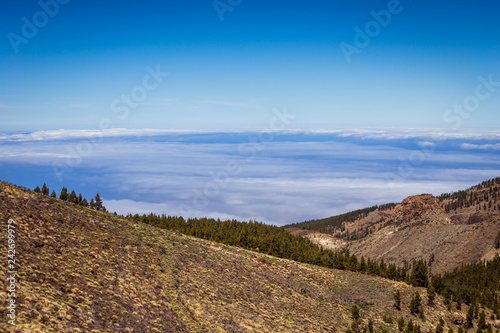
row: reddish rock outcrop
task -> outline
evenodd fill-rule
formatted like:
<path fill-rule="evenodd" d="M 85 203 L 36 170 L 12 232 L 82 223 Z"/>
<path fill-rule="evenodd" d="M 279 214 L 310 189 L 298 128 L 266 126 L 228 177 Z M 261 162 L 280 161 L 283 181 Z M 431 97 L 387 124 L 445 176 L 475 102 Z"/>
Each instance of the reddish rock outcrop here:
<path fill-rule="evenodd" d="M 423 195 L 410 196 L 403 200 L 401 204 L 397 205 L 390 220 L 397 225 L 412 223 L 428 223 L 449 224 L 451 220 L 448 216 L 437 198 L 430 194 L 421 194 Z"/>

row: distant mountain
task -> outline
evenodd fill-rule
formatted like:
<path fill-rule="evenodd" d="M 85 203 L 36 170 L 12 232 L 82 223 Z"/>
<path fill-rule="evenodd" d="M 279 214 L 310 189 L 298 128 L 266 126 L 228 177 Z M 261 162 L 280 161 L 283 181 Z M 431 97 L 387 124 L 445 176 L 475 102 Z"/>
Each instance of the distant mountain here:
<path fill-rule="evenodd" d="M 339 332 L 351 327 L 353 331 L 368 329 L 370 319 L 376 332 L 394 332 L 398 330 L 398 319 L 403 317 L 405 328 L 410 320 L 421 327 L 421 332 L 434 331 L 441 317 L 445 326 L 457 330 L 465 321 L 467 307 L 458 308 L 445 305 L 442 297 L 437 295 L 434 307 L 429 306 L 426 289 L 359 273 L 318 267 L 183 235 L 179 232 L 166 230 L 101 211 L 97 211 L 6 183 L 0 181 L 0 220 L 5 231 L 10 219 L 15 230 L 16 290 L 14 298 L 2 297 L 0 308 L 0 330 L 4 332 Z M 421 315 L 410 311 L 411 300 L 418 291 L 421 296 Z M 9 299 L 15 299 L 15 326 L 9 325 L 7 316 Z M 6 231 L 0 239 L 0 248 L 7 255 L 8 237 Z M 393 306 L 396 289 L 401 291 L 401 309 Z M 486 308 L 487 323 L 497 324 L 490 317 L 493 313 Z M 353 320 L 354 308 L 359 310 L 359 319 Z"/>
<path fill-rule="evenodd" d="M 435 197 L 429 194 L 410 196 L 397 205 L 392 204 L 377 206 L 321 220 L 309 221 L 286 226 L 288 230 L 294 234 L 301 234 L 326 248 L 347 249 L 353 254 L 400 265 L 422 259 L 429 263 L 432 273 L 444 273 L 466 264 L 470 264 L 482 259 L 492 259 L 500 250 L 495 247 L 495 240 L 500 232 L 500 177 L 483 182 L 468 189 Z"/>

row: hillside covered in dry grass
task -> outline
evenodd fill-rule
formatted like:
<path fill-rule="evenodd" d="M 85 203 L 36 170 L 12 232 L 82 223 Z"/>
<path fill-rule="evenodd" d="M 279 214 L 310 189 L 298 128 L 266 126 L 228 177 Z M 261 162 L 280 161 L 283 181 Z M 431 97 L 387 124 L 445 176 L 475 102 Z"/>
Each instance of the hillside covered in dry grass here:
<path fill-rule="evenodd" d="M 7 323 L 7 299 L 4 292 L 2 297 L 0 330 L 7 332 L 328 332 L 345 331 L 352 321 L 351 310 L 354 305 L 360 308 L 360 328 L 366 327 L 372 318 L 376 332 L 398 332 L 397 320 L 401 317 L 419 324 L 424 332 L 435 329 L 440 318 L 456 331 L 465 318 L 466 306 L 459 310 L 453 304 L 447 308 L 438 296 L 434 307 L 427 306 L 426 289 L 411 287 L 405 284 L 363 274 L 316 267 L 191 237 L 69 203 L 5 183 L 0 181 L 0 220 L 3 226 L 0 248 L 7 255 L 7 224 L 9 219 L 15 220 L 17 280 L 16 291 L 16 326 Z M 424 318 L 414 315 L 409 312 L 410 300 L 417 291 L 422 295 Z M 393 306 L 393 295 L 398 288 L 401 292 L 402 302 L 400 310 Z M 4 255 L 4 273 L 7 277 L 7 259 Z M 488 322 L 499 325 L 490 319 L 491 313 L 486 310 Z M 7 282 L 3 279 L 7 291 Z"/>

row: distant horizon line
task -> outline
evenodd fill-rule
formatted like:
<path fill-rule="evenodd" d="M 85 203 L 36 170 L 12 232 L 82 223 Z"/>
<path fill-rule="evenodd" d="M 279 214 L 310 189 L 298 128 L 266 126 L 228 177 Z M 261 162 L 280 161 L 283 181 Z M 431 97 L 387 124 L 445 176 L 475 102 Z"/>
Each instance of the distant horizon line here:
<path fill-rule="evenodd" d="M 295 134 L 320 135 L 335 135 L 341 137 L 360 137 L 372 139 L 405 139 L 437 137 L 442 140 L 451 139 L 472 139 L 495 140 L 500 139 L 500 129 L 488 128 L 465 128 L 458 130 L 444 128 L 378 127 L 356 127 L 350 128 L 326 129 L 327 128 L 308 129 L 291 129 L 275 130 L 267 128 L 245 128 L 223 129 L 176 129 L 132 128 L 88 129 L 60 129 L 54 130 L 28 131 L 0 132 L 0 141 L 9 142 L 59 140 L 78 139 L 96 137 L 105 137 L 109 138 L 118 137 L 141 136 L 156 136 L 172 134 L 233 134 L 256 133 L 274 133 L 278 135 Z"/>

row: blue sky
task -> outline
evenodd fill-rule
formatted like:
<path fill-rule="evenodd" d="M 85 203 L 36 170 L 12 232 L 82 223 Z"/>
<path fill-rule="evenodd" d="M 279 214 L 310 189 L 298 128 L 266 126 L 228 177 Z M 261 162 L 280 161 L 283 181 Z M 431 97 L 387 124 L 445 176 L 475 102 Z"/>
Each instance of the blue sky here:
<path fill-rule="evenodd" d="M 74 0 L 58 5 L 57 13 L 30 38 L 14 47 L 10 33 L 23 37 L 24 16 L 30 23 L 43 20 L 42 7 L 35 1 L 7 1 L 1 4 L 0 85 L 0 109 L 3 114 L 0 131 L 20 131 L 99 128 L 101 118 L 117 116 L 111 109 L 112 102 L 141 84 L 148 66 L 170 73 L 125 119 L 115 120 L 117 128 L 219 129 L 262 128 L 272 107 L 284 104 L 299 116 L 296 128 L 397 127 L 448 127 L 442 116 L 445 110 L 474 92 L 479 76 L 493 75 L 493 81 L 500 81 L 499 4 L 495 1 L 401 1 L 391 19 L 348 63 L 340 47 L 342 42 L 354 45 L 356 26 L 363 31 L 374 18 L 371 12 L 387 11 L 391 1 L 310 1 L 306 3 L 297 1 L 245 1 L 225 12 L 221 21 L 212 1 L 159 1 L 116 3 Z M 462 127 L 496 127 L 500 94 L 495 94 L 481 103 L 477 112 L 463 123 Z"/>
<path fill-rule="evenodd" d="M 260 219 L 277 224 L 330 215 L 371 204 L 402 200 L 406 196 L 430 189 L 434 194 L 466 187 L 498 174 L 500 83 L 499 2 L 489 0 L 467 1 L 272 1 L 132 1 L 121 3 L 70 0 L 24 1 L 5 0 L 0 6 L 0 179 L 32 188 L 46 180 L 50 188 L 72 187 L 88 196 L 99 189 L 108 203 L 122 213 L 127 206 L 137 210 Z M 202 209 L 192 208 L 195 195 L 234 158 L 246 167 Z M 387 170 L 397 175 L 402 162 L 435 142 L 434 128 L 447 133 L 437 139 L 439 149 L 414 166 L 412 172 L 389 183 L 386 178 Z M 247 140 L 257 140 L 270 131 L 275 135 L 267 145 L 258 145 L 257 156 L 249 162 L 246 155 L 255 148 Z M 284 110 L 293 116 L 275 130 L 276 110 Z M 106 138 L 95 142 L 91 139 L 102 136 Z M 71 162 L 76 153 L 78 163 Z"/>

